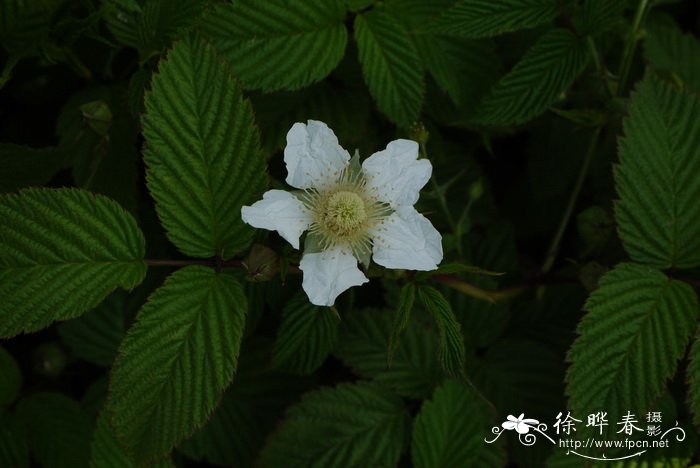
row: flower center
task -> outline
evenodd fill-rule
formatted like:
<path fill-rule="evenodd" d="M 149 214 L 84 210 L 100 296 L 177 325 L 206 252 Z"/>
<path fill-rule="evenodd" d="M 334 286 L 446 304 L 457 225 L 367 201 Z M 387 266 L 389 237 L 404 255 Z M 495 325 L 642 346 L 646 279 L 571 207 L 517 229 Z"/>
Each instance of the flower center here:
<path fill-rule="evenodd" d="M 330 231 L 339 236 L 348 236 L 353 234 L 362 228 L 368 218 L 364 200 L 356 193 L 349 191 L 339 191 L 332 194 L 327 200 L 320 214 L 322 224 Z"/>

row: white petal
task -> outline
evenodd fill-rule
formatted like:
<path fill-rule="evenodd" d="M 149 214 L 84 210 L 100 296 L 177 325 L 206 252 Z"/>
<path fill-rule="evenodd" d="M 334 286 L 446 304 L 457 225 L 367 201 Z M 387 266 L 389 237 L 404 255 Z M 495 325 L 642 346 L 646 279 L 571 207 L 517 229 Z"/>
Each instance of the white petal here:
<path fill-rule="evenodd" d="M 242 220 L 254 227 L 270 230 L 275 230 L 295 248 L 299 250 L 299 238 L 312 222 L 311 213 L 304 207 L 303 203 L 292 194 L 281 190 L 270 190 L 263 195 L 263 199 L 250 206 L 243 206 L 241 210 Z"/>
<path fill-rule="evenodd" d="M 322 188 L 337 181 L 339 176 L 350 160 L 350 154 L 339 145 L 337 138 L 331 129 L 324 123 L 319 121 L 309 120 L 307 124 L 295 123 L 287 134 L 287 145 L 284 151 L 284 159 L 288 173 L 286 181 L 291 186 L 302 189 L 309 188 Z"/>
<path fill-rule="evenodd" d="M 358 286 L 369 281 L 357 266 L 357 259 L 351 254 L 350 250 L 338 247 L 318 253 L 303 254 L 299 267 L 303 272 L 303 279 L 302 286 L 312 303 L 319 306 L 332 306 L 338 295 L 353 286 Z"/>
<path fill-rule="evenodd" d="M 432 166 L 429 160 L 417 160 L 418 152 L 418 145 L 415 141 L 400 139 L 389 143 L 385 150 L 375 153 L 364 161 L 362 165 L 364 173 L 367 179 L 367 187 L 381 201 L 388 203 L 394 208 L 401 206 L 412 206 L 418 201 L 420 189 L 427 183 L 432 173 Z"/>
<path fill-rule="evenodd" d="M 426 271 L 436 269 L 438 264 L 442 261 L 443 254 L 440 234 L 427 219 L 412 207 L 400 207 L 372 232 L 373 242 L 373 258 L 376 263 L 385 267 L 395 269 L 405 269 Z"/>

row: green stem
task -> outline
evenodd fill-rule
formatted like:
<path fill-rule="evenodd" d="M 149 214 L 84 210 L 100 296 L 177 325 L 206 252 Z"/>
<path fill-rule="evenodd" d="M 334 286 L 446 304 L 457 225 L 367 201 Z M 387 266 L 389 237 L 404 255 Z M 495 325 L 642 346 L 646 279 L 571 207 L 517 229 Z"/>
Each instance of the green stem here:
<path fill-rule="evenodd" d="M 450 228 L 453 233 L 457 232 L 456 224 L 452 215 L 448 208 L 446 199 L 443 192 L 434 176 L 434 171 L 430 179 L 432 188 L 437 195 L 441 210 L 446 218 Z M 420 154 L 422 158 L 427 159 L 427 151 L 424 144 L 420 143 Z M 458 254 L 461 258 L 462 254 L 461 240 L 460 242 L 458 238 L 457 247 Z"/>
<path fill-rule="evenodd" d="M 565 231 L 568 225 L 574 209 L 577 200 L 590 167 L 601 130 L 598 126 L 592 134 L 578 177 L 569 199 L 564 213 L 554 237 L 547 251 L 546 257 L 542 267 L 542 273 L 547 273 L 553 266 Z"/>
<path fill-rule="evenodd" d="M 639 32 L 642 27 L 650 6 L 650 0 L 640 0 L 634 17 L 632 26 L 628 35 L 622 57 L 618 72 L 617 95 L 620 96 L 624 93 L 635 53 L 638 40 L 639 40 Z"/>

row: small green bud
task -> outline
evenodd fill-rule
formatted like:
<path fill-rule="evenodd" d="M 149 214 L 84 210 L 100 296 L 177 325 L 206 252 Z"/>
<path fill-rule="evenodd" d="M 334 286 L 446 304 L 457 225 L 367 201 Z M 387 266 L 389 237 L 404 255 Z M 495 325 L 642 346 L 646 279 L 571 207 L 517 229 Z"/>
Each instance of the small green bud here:
<path fill-rule="evenodd" d="M 59 376 L 63 371 L 67 364 L 67 356 L 61 347 L 52 343 L 46 343 L 48 344 L 43 344 L 36 348 L 34 352 L 34 371 L 38 374 L 54 378 Z"/>
<path fill-rule="evenodd" d="M 104 137 L 108 135 L 113 119 L 112 113 L 107 104 L 104 101 L 98 100 L 81 105 L 80 108 L 84 121 L 98 134 Z"/>
<path fill-rule="evenodd" d="M 243 263 L 247 271 L 247 278 L 251 281 L 258 282 L 269 281 L 276 275 L 279 270 L 279 261 L 278 256 L 275 251 L 265 246 L 258 244 L 254 244 L 247 258 Z"/>
<path fill-rule="evenodd" d="M 475 201 L 481 198 L 483 194 L 484 190 L 483 183 L 481 179 L 479 179 L 470 185 L 469 192 L 469 196 L 471 201 Z"/>
<path fill-rule="evenodd" d="M 427 144 L 429 137 L 429 133 L 422 122 L 415 122 L 412 126 L 410 135 L 413 140 L 418 142 L 422 146 Z"/>

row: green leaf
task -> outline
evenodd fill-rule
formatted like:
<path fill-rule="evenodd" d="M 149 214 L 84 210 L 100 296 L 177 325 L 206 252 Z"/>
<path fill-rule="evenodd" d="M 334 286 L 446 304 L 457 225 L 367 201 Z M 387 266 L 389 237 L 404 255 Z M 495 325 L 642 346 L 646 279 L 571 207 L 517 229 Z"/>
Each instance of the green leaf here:
<path fill-rule="evenodd" d="M 0 349 L 0 406 L 12 403 L 18 395 L 22 385 L 22 374 L 18 365 L 13 356 L 1 346 Z"/>
<path fill-rule="evenodd" d="M 261 455 L 260 467 L 323 467 L 372 466 L 395 466 L 409 438 L 410 419 L 400 398 L 379 387 L 366 383 L 342 384 L 334 388 L 324 388 L 308 394 L 299 403 L 288 410 L 285 420 L 271 437 Z"/>
<path fill-rule="evenodd" d="M 303 293 L 299 293 L 285 306 L 282 317 L 282 322 L 279 328 L 273 351 L 272 363 L 276 368 L 299 374 L 310 374 L 320 367 L 337 343 L 340 321 L 338 316 L 329 308 L 315 306 L 309 303 L 307 296 Z"/>
<path fill-rule="evenodd" d="M 700 120 L 696 118 L 700 113 L 700 102 L 695 96 L 674 89 L 650 75 L 638 85 L 632 96 L 629 116 L 624 122 L 624 136 L 619 142 L 620 163 L 615 169 L 616 188 L 620 199 L 614 206 L 621 239 L 628 254 L 635 261 L 659 268 L 690 268 L 700 265 L 700 182 L 697 176 L 700 171 Z"/>
<path fill-rule="evenodd" d="M 394 311 L 368 309 L 347 314 L 343 318 L 341 334 L 335 354 L 360 375 L 389 388 L 399 395 L 411 398 L 423 398 L 430 395 L 434 387 L 443 377 L 435 355 L 438 340 L 434 332 L 414 319 L 410 319 L 395 352 L 390 366 L 387 365 L 387 345 L 396 317 Z"/>
<path fill-rule="evenodd" d="M 123 207 L 135 214 L 137 210 L 138 174 L 137 127 L 126 106 L 125 97 L 126 91 L 122 86 L 100 87 L 86 89 L 72 96 L 62 109 L 56 125 L 62 151 L 71 156 L 73 178 L 76 184 L 85 189 L 105 195 L 120 203 Z"/>
<path fill-rule="evenodd" d="M 400 338 L 407 327 L 410 319 L 415 297 L 415 285 L 412 283 L 407 283 L 402 288 L 400 294 L 399 301 L 395 315 L 391 332 L 388 343 L 387 362 L 387 366 L 390 367 L 392 362 L 393 356 L 399 343 Z"/>
<path fill-rule="evenodd" d="M 266 437 L 283 417 L 285 409 L 308 387 L 309 379 L 284 373 L 270 369 L 270 345 L 264 340 L 245 341 L 243 347 L 235 381 L 227 390 L 220 404 L 206 426 L 177 448 L 189 457 L 199 461 L 205 460 L 212 464 L 230 466 L 253 466 L 254 462 L 265 442 Z"/>
<path fill-rule="evenodd" d="M 133 459 L 140 464 L 158 459 L 166 454 L 180 441 L 192 433 L 207 420 L 218 403 L 221 395 L 233 378 L 243 331 L 247 306 L 242 287 L 233 277 L 226 273 L 218 274 L 206 267 L 190 266 L 174 272 L 158 290 L 154 292 L 138 314 L 136 323 L 129 331 L 121 346 L 113 368 L 108 406 L 114 428 Z"/>
<path fill-rule="evenodd" d="M 62 166 L 66 158 L 65 152 L 58 148 L 50 147 L 37 149 L 22 145 L 8 144 L 0 144 L 0 192 L 10 192 L 29 186 L 41 186 L 48 182 Z"/>
<path fill-rule="evenodd" d="M 493 43 L 488 40 L 475 40 L 436 34 L 415 34 L 414 40 L 423 64 L 441 89 L 447 93 L 455 104 L 459 106 L 465 106 L 470 111 L 485 94 L 498 77 L 499 60 L 495 59 L 496 53 Z"/>
<path fill-rule="evenodd" d="M 24 56 L 38 53 L 39 49 L 47 40 L 49 31 L 50 15 L 45 2 L 38 0 L 0 0 L 0 44 L 11 54 L 18 56 Z"/>
<path fill-rule="evenodd" d="M 432 399 L 425 401 L 414 423 L 411 451 L 411 459 L 414 467 L 483 466 L 478 463 L 485 452 L 490 451 L 501 452 L 497 456 L 502 459 L 504 454 L 498 445 L 489 445 L 484 442 L 485 429 L 494 424 L 493 417 L 485 400 L 471 387 L 456 381 L 447 381 L 435 390 Z"/>
<path fill-rule="evenodd" d="M 619 0 L 585 0 L 581 7 L 581 11 L 573 18 L 579 32 L 583 34 L 598 34 L 614 28 L 623 18 L 623 14 L 628 2 Z"/>
<path fill-rule="evenodd" d="M 77 319 L 62 323 L 58 326 L 58 331 L 64 343 L 70 348 L 74 355 L 89 362 L 102 366 L 109 366 L 113 362 L 120 344 L 126 332 L 126 294 L 121 291 L 116 291 L 96 308 Z"/>
<path fill-rule="evenodd" d="M 456 318 L 450 305 L 438 290 L 430 286 L 421 286 L 418 291 L 419 296 L 424 306 L 433 317 L 437 324 L 439 332 L 439 344 L 438 359 L 443 369 L 449 375 L 453 377 L 464 377 L 465 359 L 465 347 L 460 325 Z"/>
<path fill-rule="evenodd" d="M 144 150 L 148 187 L 156 201 L 156 209 L 171 241 L 185 254 L 196 257 L 209 257 L 217 255 L 227 258 L 245 249 L 251 241 L 253 230 L 243 224 L 240 214 L 241 207 L 258 196 L 265 184 L 265 168 L 260 152 L 258 134 L 249 102 L 243 98 L 240 90 L 225 64 L 218 58 L 213 49 L 191 35 L 176 44 L 160 67 L 145 101 L 146 113 L 143 122 L 146 145 Z"/>
<path fill-rule="evenodd" d="M 71 468 L 87 466 L 89 455 L 90 422 L 87 416 L 75 401 L 61 394 L 45 392 L 33 394 L 20 402 L 17 411 L 18 420 L 26 429 L 30 447 L 33 455 L 40 466 L 47 468 Z"/>
<path fill-rule="evenodd" d="M 671 73 L 690 90 L 700 94 L 700 41 L 691 34 L 685 34 L 679 30 L 677 26 L 665 24 L 655 24 L 650 27 L 644 41 L 644 55 L 653 67 L 661 71 Z"/>
<path fill-rule="evenodd" d="M 0 195 L 0 297 L 4 298 L 0 306 L 0 337 L 10 337 L 20 333 L 40 330 L 55 321 L 73 318 L 94 307 L 116 288 L 132 289 L 143 280 L 146 270 L 143 258 L 145 249 L 143 236 L 134 219 L 114 202 L 104 197 L 73 189 L 26 189 L 15 195 Z"/>
<path fill-rule="evenodd" d="M 689 352 L 687 371 L 688 392 L 688 404 L 691 410 L 693 418 L 693 421 L 697 427 L 700 427 L 700 332 L 695 334 L 696 336 Z"/>
<path fill-rule="evenodd" d="M 492 88 L 490 92 L 480 104 L 473 119 L 477 123 L 492 125 L 522 124 L 540 115 L 566 91 L 587 66 L 589 57 L 585 43 L 568 30 L 562 29 L 553 29 L 547 33 L 528 51 L 520 62 Z"/>
<path fill-rule="evenodd" d="M 683 356 L 695 328 L 698 315 L 698 299 L 690 286 L 677 280 L 671 280 L 659 271 L 637 264 L 620 264 L 601 279 L 599 289 L 592 293 L 584 307 L 588 312 L 578 327 L 578 337 L 569 351 L 567 359 L 571 364 L 567 374 L 567 392 L 572 410 L 578 414 L 589 414 L 599 410 L 618 416 L 629 410 L 637 414 L 644 412 L 664 392 L 667 381 L 675 372 L 678 360 Z"/>
<path fill-rule="evenodd" d="M 183 0 L 176 2 L 169 0 L 149 0 L 141 7 L 136 3 L 128 5 L 124 2 L 107 1 L 103 5 L 103 16 L 108 27 L 119 43 L 138 50 L 142 62 L 146 61 L 151 57 L 160 53 L 171 41 L 188 28 L 194 26 L 203 13 L 206 4 L 206 0 Z"/>
<path fill-rule="evenodd" d="M 402 23 L 386 12 L 378 10 L 356 16 L 354 24 L 354 32 L 365 81 L 381 112 L 397 125 L 408 126 L 419 118 L 425 93 L 423 73 L 416 48 Z"/>
<path fill-rule="evenodd" d="M 260 89 L 267 92 L 286 89 L 293 90 L 305 87 L 326 77 L 338 64 L 343 57 L 347 41 L 347 31 L 343 23 L 346 13 L 344 2 L 340 0 L 309 1 L 301 0 L 269 0 L 262 2 L 255 0 L 240 0 L 232 4 L 221 5 L 211 11 L 202 21 L 201 31 L 228 60 L 236 75 L 240 77 L 245 88 Z"/>
<path fill-rule="evenodd" d="M 97 419 L 91 440 L 90 453 L 90 466 L 94 468 L 137 468 L 129 459 L 127 454 L 119 442 L 111 426 L 105 413 L 101 412 Z M 167 458 L 148 466 L 156 468 L 169 468 L 175 466 L 169 458 Z"/>
<path fill-rule="evenodd" d="M 30 466 L 29 453 L 29 448 L 24 434 L 23 434 L 14 414 L 8 413 L 4 413 L 0 410 L 0 466 L 22 468 Z"/>
<path fill-rule="evenodd" d="M 551 22 L 557 15 L 559 9 L 558 2 L 554 0 L 459 0 L 428 26 L 431 31 L 471 38 L 487 37 L 526 28 L 530 28 Z"/>

